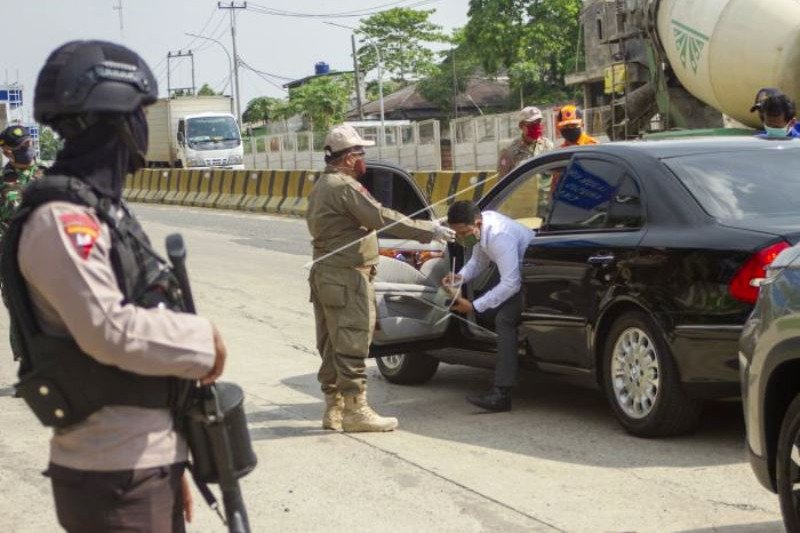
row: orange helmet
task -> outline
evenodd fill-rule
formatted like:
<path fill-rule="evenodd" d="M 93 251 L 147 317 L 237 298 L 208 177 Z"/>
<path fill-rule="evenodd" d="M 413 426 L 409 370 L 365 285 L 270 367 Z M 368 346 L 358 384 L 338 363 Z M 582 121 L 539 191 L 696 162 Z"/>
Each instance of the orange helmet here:
<path fill-rule="evenodd" d="M 560 129 L 566 126 L 574 125 L 577 126 L 582 126 L 582 113 L 577 106 L 571 104 L 560 107 L 557 117 L 557 127 Z"/>

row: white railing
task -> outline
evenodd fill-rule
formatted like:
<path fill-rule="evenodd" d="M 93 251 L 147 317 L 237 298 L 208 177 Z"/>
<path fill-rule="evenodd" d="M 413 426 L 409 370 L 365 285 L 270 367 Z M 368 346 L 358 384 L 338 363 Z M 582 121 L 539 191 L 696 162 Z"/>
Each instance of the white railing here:
<path fill-rule="evenodd" d="M 356 128 L 364 139 L 376 141 L 376 146 L 366 148 L 368 158 L 395 163 L 402 168 L 413 170 L 441 171 L 441 142 L 440 123 L 434 119 L 397 126 L 393 125 L 385 127 L 383 144 L 379 143 L 381 125 Z M 289 169 L 318 170 L 324 168 L 324 134 L 316 134 L 312 132 L 298 132 L 250 138 L 250 151 L 245 157 L 245 163 L 250 169 Z"/>

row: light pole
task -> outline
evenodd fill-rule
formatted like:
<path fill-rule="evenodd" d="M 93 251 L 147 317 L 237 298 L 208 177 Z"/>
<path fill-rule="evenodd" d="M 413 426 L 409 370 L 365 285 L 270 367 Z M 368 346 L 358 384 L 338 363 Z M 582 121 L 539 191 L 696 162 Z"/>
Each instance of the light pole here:
<path fill-rule="evenodd" d="M 379 158 L 382 157 L 382 149 L 385 142 L 385 113 L 384 106 L 383 83 L 383 68 L 382 57 L 379 48 L 373 40 L 370 39 L 365 41 L 368 45 L 372 46 L 376 53 L 377 59 L 379 96 L 380 118 L 380 126 L 381 132 L 378 139 Z M 324 23 L 329 25 L 351 30 L 356 31 L 356 28 L 332 22 L 325 21 Z"/>
<path fill-rule="evenodd" d="M 234 73 L 233 64 L 232 59 L 228 51 L 224 45 L 219 41 L 215 39 L 207 37 L 192 33 L 186 32 L 185 35 L 190 36 L 196 38 L 207 40 L 213 42 L 217 44 L 222 48 L 226 55 L 229 63 L 229 70 L 231 79 L 232 87 L 233 89 Z M 234 100 L 235 99 L 231 98 L 231 114 L 235 114 L 234 105 Z"/>

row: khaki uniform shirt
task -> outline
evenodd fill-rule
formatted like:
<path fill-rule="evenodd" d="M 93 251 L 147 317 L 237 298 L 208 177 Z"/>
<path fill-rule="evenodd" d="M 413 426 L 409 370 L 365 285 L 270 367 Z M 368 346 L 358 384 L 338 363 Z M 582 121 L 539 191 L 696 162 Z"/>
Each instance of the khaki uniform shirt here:
<path fill-rule="evenodd" d="M 37 208 L 26 221 L 21 235 L 18 256 L 21 272 L 27 284 L 35 314 L 44 333 L 56 336 L 71 336 L 86 353 L 100 362 L 142 375 L 167 376 L 198 379 L 210 372 L 215 357 L 212 326 L 207 319 L 164 309 L 147 309 L 124 303 L 110 260 L 111 240 L 108 227 L 98 219 L 90 208 L 63 202 L 52 202 Z M 108 406 L 92 414 L 87 420 L 62 430 L 56 430 L 51 441 L 50 459 L 55 464 L 76 469 L 95 471 L 124 470 L 160 466 L 186 460 L 186 444 L 174 430 L 171 415 L 167 409 L 152 409 L 124 406 Z"/>
<path fill-rule="evenodd" d="M 501 151 L 498 162 L 497 169 L 498 176 L 502 177 L 515 168 L 522 162 L 526 160 L 553 150 L 554 146 L 552 141 L 546 137 L 542 137 L 535 142 L 531 143 L 527 143 L 521 138 L 517 139 L 510 145 Z"/>
<path fill-rule="evenodd" d="M 377 234 L 369 234 L 395 222 L 391 229 L 393 235 L 426 243 L 432 241 L 434 224 L 428 221 L 414 221 L 400 213 L 384 207 L 372 197 L 358 180 L 328 167 L 317 181 L 310 195 L 307 216 L 307 224 L 312 237 L 313 257 L 317 259 L 342 248 L 339 252 L 323 260 L 321 264 L 336 267 L 356 267 L 377 265 L 379 257 Z"/>

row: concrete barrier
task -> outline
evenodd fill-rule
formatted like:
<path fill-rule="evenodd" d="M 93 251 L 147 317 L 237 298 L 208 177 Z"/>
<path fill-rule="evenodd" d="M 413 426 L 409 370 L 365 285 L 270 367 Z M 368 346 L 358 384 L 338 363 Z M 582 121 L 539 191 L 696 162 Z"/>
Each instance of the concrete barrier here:
<path fill-rule="evenodd" d="M 315 171 L 291 170 L 255 170 L 237 171 L 202 169 L 144 169 L 126 178 L 125 196 L 129 201 L 225 209 L 231 209 L 299 216 L 307 214 L 309 196 L 321 172 Z M 412 177 L 434 209 L 437 216 L 443 216 L 454 201 L 461 200 L 477 201 L 497 183 L 497 177 L 487 172 L 414 172 Z"/>

